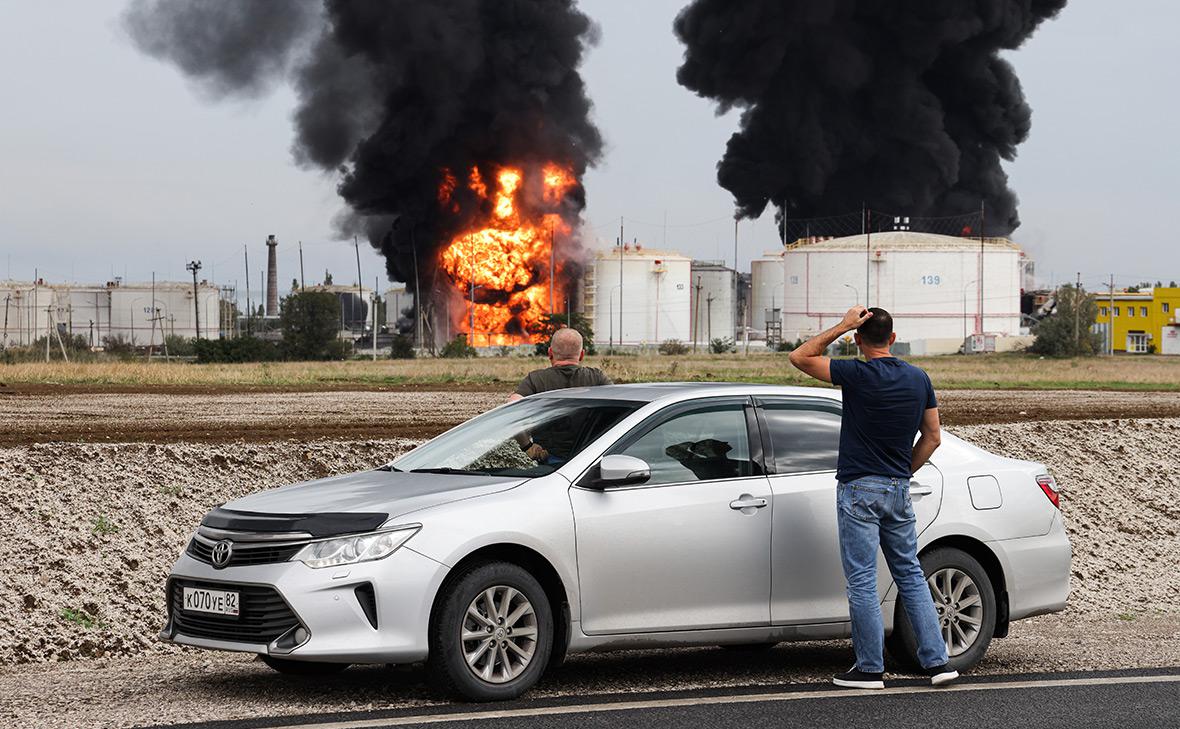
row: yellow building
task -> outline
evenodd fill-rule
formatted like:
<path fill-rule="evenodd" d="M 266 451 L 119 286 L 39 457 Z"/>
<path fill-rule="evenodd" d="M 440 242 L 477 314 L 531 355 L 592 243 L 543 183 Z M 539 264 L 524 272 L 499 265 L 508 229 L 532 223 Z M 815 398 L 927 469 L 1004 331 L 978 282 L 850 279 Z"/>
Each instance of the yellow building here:
<path fill-rule="evenodd" d="M 1112 303 L 1110 294 L 1096 293 L 1098 308 L 1097 323 L 1107 325 L 1112 321 L 1111 310 L 1113 305 L 1113 352 L 1140 354 L 1149 353 L 1172 354 L 1180 355 L 1180 319 L 1177 312 L 1180 307 L 1180 287 L 1160 287 L 1136 292 L 1114 292 Z"/>

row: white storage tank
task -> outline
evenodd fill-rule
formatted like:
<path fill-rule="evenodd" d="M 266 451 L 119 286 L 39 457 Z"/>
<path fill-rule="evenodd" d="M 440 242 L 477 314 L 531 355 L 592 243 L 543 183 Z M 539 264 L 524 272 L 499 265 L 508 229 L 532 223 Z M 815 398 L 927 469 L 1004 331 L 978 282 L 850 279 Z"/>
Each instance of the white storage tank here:
<path fill-rule="evenodd" d="M 125 284 L 113 285 L 107 289 L 110 299 L 108 325 L 102 336 L 121 337 L 135 346 L 160 345 L 163 340 L 162 333 L 192 339 L 197 337 L 197 312 L 193 302 L 193 285 L 186 282 L 157 282 L 154 287 L 149 283 Z M 219 289 L 202 281 L 197 288 L 200 313 L 200 339 L 215 339 L 219 337 L 221 324 L 220 317 Z"/>
<path fill-rule="evenodd" d="M 692 310 L 691 322 L 695 322 L 695 326 L 691 326 L 689 339 L 695 338 L 699 348 L 707 348 L 710 340 L 720 338 L 735 339 L 737 310 L 736 291 L 736 272 L 721 261 L 704 261 L 698 260 L 691 263 L 691 283 L 692 295 L 690 299 Z"/>
<path fill-rule="evenodd" d="M 690 287 L 691 259 L 675 252 L 626 245 L 606 251 L 598 251 L 588 267 L 583 281 L 585 314 L 591 320 L 597 346 L 647 346 L 673 339 L 688 342 L 691 336 L 691 294 Z"/>
<path fill-rule="evenodd" d="M 390 286 L 384 294 L 385 314 L 385 320 L 389 331 L 394 332 L 398 325 L 399 320 L 404 319 L 405 326 L 412 329 L 413 319 L 413 294 L 409 292 L 405 284 L 398 283 Z"/>
<path fill-rule="evenodd" d="M 781 317 L 784 299 L 784 281 L 786 277 L 785 261 L 783 252 L 767 251 L 762 257 L 751 262 L 751 296 L 752 310 L 749 319 L 753 332 L 766 334 L 768 319 L 773 321 Z"/>
<path fill-rule="evenodd" d="M 1020 333 L 1020 300 L 1022 277 L 1029 263 L 1017 245 L 1004 238 L 986 238 L 982 245 L 982 311 L 980 307 L 980 273 L 981 241 L 977 238 L 964 238 L 906 231 L 797 242 L 785 248 L 783 335 L 786 340 L 809 337 L 835 324 L 854 303 L 883 307 L 893 315 L 899 342 L 932 339 L 962 339 L 975 332 L 1015 337 Z"/>

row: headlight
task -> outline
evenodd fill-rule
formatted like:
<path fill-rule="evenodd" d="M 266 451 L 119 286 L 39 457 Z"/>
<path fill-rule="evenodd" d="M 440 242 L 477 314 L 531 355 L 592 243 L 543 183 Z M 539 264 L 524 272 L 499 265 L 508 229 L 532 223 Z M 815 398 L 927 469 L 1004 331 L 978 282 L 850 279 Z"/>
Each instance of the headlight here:
<path fill-rule="evenodd" d="M 381 559 L 387 557 L 399 548 L 421 528 L 416 525 L 387 531 L 331 539 L 310 543 L 304 547 L 292 557 L 290 561 L 301 561 L 306 565 L 313 568 L 320 568 L 350 564 Z"/>

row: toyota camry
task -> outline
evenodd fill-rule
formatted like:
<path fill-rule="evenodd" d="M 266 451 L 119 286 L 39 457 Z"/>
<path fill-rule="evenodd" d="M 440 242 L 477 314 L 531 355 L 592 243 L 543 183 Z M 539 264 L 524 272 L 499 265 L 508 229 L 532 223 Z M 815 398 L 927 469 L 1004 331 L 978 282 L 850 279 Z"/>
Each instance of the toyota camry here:
<path fill-rule="evenodd" d="M 539 394 L 482 414 L 374 470 L 309 481 L 249 495 L 206 514 L 169 575 L 166 641 L 210 649 L 251 652 L 280 673 L 317 674 L 342 670 L 351 664 L 424 663 L 440 691 L 473 701 L 518 697 L 568 654 L 587 651 L 697 645 L 764 646 L 784 641 L 846 638 L 851 633 L 836 531 L 835 469 L 842 407 L 838 390 L 733 384 L 667 383 L 571 389 Z M 962 671 L 981 661 L 992 639 L 1005 637 L 1012 621 L 1065 608 L 1071 554 L 1053 478 L 1041 464 L 999 457 L 945 433 L 941 447 L 910 485 L 922 560 L 953 668 Z M 914 638 L 882 558 L 878 586 L 891 655 L 903 668 L 916 665 Z"/>

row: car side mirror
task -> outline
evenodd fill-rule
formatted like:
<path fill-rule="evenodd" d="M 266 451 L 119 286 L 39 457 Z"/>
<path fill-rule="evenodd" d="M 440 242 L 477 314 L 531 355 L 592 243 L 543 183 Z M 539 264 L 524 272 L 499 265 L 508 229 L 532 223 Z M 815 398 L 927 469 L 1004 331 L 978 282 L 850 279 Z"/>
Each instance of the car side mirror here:
<path fill-rule="evenodd" d="M 602 458 L 599 464 L 599 475 L 594 485 L 600 488 L 641 484 L 649 480 L 651 475 L 649 464 L 641 459 L 632 456 L 622 455 L 607 455 Z"/>

